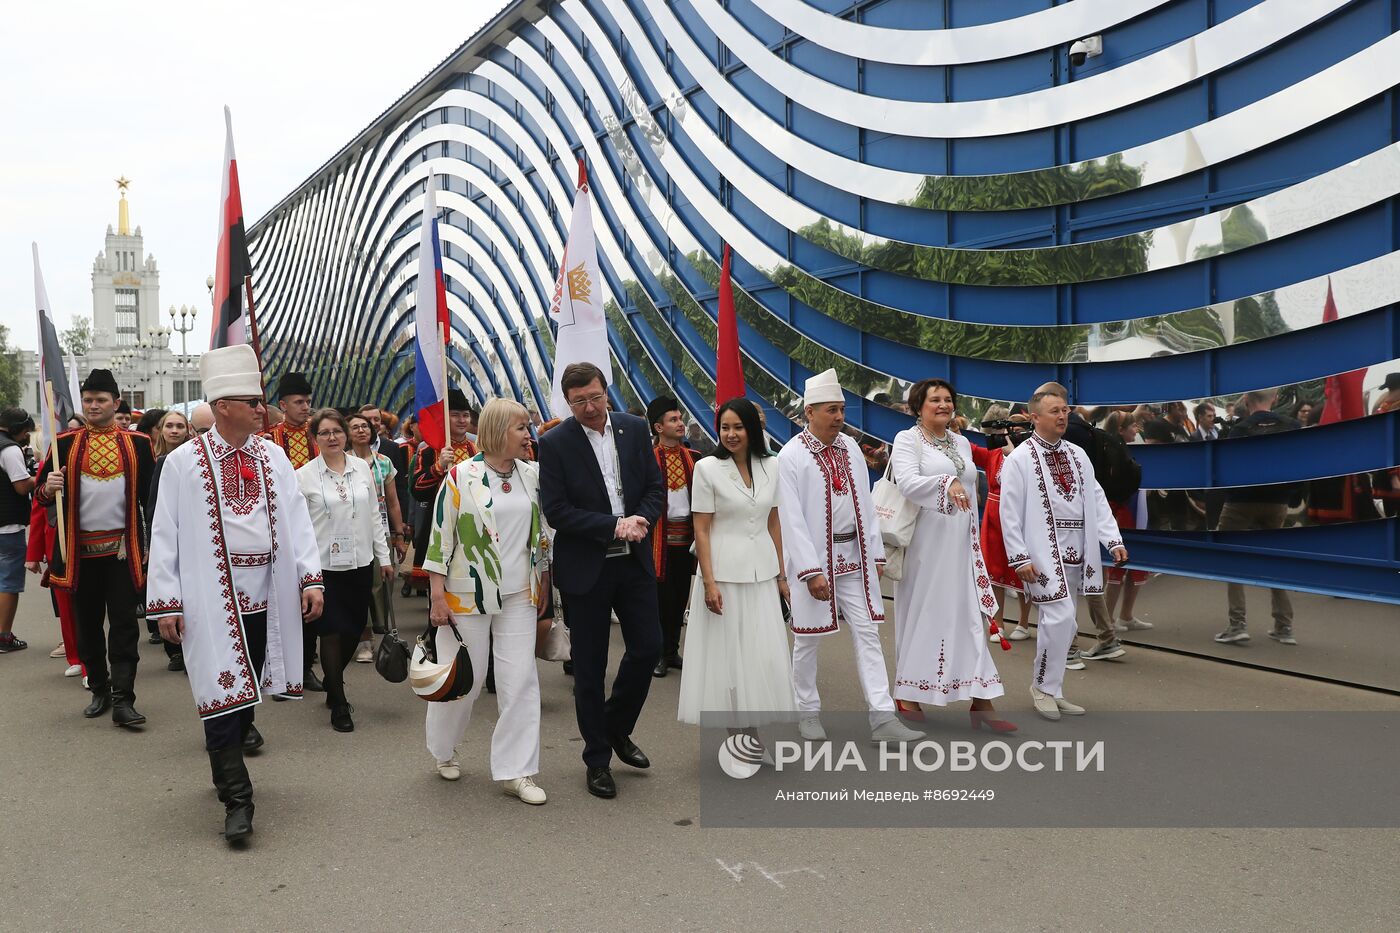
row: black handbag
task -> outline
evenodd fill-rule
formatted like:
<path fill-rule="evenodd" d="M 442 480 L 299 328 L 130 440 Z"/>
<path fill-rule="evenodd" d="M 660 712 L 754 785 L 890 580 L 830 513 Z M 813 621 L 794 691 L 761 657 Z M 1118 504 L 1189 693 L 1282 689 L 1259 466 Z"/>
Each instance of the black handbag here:
<path fill-rule="evenodd" d="M 399 637 L 394 616 L 392 599 L 386 600 L 388 610 L 389 630 L 384 634 L 375 652 L 374 661 L 376 671 L 390 683 L 402 683 L 407 679 L 410 656 L 410 647 Z"/>
<path fill-rule="evenodd" d="M 437 627 L 430 626 L 423 635 L 418 638 L 410 669 L 410 682 L 415 694 L 428 702 L 448 702 L 466 696 L 474 686 L 474 671 L 469 651 L 464 642 L 455 622 L 449 622 L 450 628 L 459 645 L 452 659 L 440 660 L 436 647 Z"/>
<path fill-rule="evenodd" d="M 374 661 L 376 670 L 390 683 L 401 683 L 407 679 L 410 654 L 409 645 L 400 638 L 396 628 L 391 628 L 382 638 L 375 653 Z"/>

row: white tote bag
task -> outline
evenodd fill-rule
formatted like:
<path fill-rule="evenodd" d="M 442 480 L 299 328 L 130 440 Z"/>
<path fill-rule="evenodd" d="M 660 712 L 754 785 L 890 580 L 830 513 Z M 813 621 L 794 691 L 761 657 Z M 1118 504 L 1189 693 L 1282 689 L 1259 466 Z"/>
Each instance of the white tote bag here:
<path fill-rule="evenodd" d="M 898 489 L 887 466 L 886 473 L 874 484 L 872 496 L 883 539 L 887 549 L 907 547 L 912 537 L 920 506 L 905 498 Z"/>

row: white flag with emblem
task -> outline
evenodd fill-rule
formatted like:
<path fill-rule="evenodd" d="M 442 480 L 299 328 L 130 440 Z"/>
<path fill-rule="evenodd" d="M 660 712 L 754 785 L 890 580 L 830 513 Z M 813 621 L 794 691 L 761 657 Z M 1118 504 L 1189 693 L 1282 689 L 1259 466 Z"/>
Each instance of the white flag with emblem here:
<path fill-rule="evenodd" d="M 591 198 L 584 164 L 580 159 L 578 181 L 569 231 L 549 312 L 557 326 L 552 391 L 550 405 L 553 416 L 563 418 L 570 414 L 560 387 L 563 370 L 572 363 L 591 362 L 602 370 L 611 386 L 613 377 L 607 338 L 607 324 L 604 311 L 605 289 L 600 275 L 591 212 Z"/>

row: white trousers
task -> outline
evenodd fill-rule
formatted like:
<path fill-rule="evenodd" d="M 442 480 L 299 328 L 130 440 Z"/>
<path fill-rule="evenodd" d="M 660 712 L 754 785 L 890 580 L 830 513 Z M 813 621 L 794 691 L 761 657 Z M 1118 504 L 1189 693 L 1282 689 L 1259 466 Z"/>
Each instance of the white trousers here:
<path fill-rule="evenodd" d="M 858 674 L 868 707 L 872 727 L 892 719 L 895 707 L 889 688 L 888 674 L 879 636 L 878 624 L 871 621 L 866 601 L 866 593 L 862 575 L 857 572 L 836 576 L 832 592 L 844 621 L 844 626 L 851 635 L 856 656 Z M 830 635 L 799 635 L 794 636 L 793 657 L 793 686 L 798 709 L 804 713 L 820 712 L 821 704 L 817 686 L 818 648 L 823 639 Z"/>
<path fill-rule="evenodd" d="M 1055 697 L 1063 697 L 1063 683 L 1068 652 L 1077 632 L 1077 600 L 1080 590 L 1083 565 L 1064 565 L 1068 594 L 1065 598 L 1045 603 L 1036 603 L 1039 615 L 1036 639 L 1037 650 L 1032 673 L 1032 684 L 1045 693 Z"/>
<path fill-rule="evenodd" d="M 454 701 L 429 703 L 426 718 L 427 749 L 437 761 L 451 760 L 470 720 L 475 702 L 483 688 L 488 668 L 488 651 L 494 655 L 494 675 L 499 716 L 492 737 L 490 763 L 493 780 L 505 781 L 539 773 L 540 736 L 540 693 L 535 654 L 537 612 L 527 591 L 504 597 L 502 611 L 493 615 L 454 615 L 454 620 L 472 659 L 474 683 L 470 693 Z M 450 626 L 437 628 L 436 642 L 439 659 L 451 657 L 459 648 Z"/>

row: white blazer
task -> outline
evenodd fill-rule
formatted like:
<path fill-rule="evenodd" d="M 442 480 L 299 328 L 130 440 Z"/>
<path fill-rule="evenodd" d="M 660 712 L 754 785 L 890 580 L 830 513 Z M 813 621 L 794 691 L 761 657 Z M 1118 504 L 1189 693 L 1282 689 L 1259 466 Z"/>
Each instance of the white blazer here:
<path fill-rule="evenodd" d="M 780 573 L 777 552 L 768 529 L 769 514 L 777 506 L 778 486 L 778 463 L 775 457 L 752 460 L 753 490 L 745 486 L 733 461 L 710 456 L 696 462 L 691 487 L 691 503 L 692 513 L 713 513 L 710 540 L 711 561 L 715 582 L 744 583 L 767 581 Z"/>

